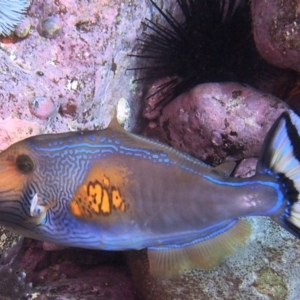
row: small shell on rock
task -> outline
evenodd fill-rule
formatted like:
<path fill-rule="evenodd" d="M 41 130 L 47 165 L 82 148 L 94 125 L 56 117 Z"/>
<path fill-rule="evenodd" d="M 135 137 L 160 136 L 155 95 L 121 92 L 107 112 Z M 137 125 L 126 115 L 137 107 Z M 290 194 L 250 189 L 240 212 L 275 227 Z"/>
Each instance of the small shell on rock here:
<path fill-rule="evenodd" d="M 58 107 L 51 98 L 50 98 L 39 96 L 32 98 L 29 103 L 29 106 L 31 113 L 40 119 L 47 119 L 51 117 L 58 111 Z"/>
<path fill-rule="evenodd" d="M 211 135 L 211 141 L 214 146 L 221 146 L 223 142 L 223 140 L 221 134 L 217 131 L 213 131 Z"/>
<path fill-rule="evenodd" d="M 46 38 L 55 38 L 60 34 L 62 26 L 61 20 L 58 17 L 54 16 L 50 16 L 40 21 L 38 25 L 37 29 L 40 35 Z"/>
<path fill-rule="evenodd" d="M 130 117 L 130 107 L 127 100 L 123 98 L 120 98 L 117 105 L 117 119 L 120 125 L 123 126 L 124 126 L 126 122 L 127 122 Z"/>
<path fill-rule="evenodd" d="M 30 18 L 25 18 L 19 23 L 15 30 L 15 34 L 20 38 L 24 38 L 29 34 L 31 27 L 31 23 L 29 19 Z"/>

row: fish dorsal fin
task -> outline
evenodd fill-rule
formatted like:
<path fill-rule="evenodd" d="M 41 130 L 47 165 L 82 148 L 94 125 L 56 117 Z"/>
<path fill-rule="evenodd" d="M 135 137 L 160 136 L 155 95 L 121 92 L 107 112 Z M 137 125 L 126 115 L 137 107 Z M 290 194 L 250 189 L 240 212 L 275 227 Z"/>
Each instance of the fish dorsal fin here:
<path fill-rule="evenodd" d="M 229 177 L 232 173 L 234 169 L 236 166 L 236 162 L 232 161 L 227 161 L 229 162 L 224 162 L 219 165 L 212 170 L 212 171 L 222 175 L 226 177 Z"/>
<path fill-rule="evenodd" d="M 222 233 L 211 238 L 202 239 L 200 242 L 191 243 L 191 245 L 182 247 L 168 248 L 160 249 L 162 248 L 154 248 L 148 249 L 148 256 L 150 268 L 150 275 L 161 278 L 173 278 L 179 276 L 185 271 L 195 268 L 201 268 L 207 270 L 215 267 L 221 262 L 223 258 L 234 253 L 236 249 L 244 244 L 251 231 L 251 227 L 247 220 L 239 219 L 231 228 Z"/>
<path fill-rule="evenodd" d="M 123 127 L 120 124 L 118 120 L 117 113 L 117 109 L 116 107 L 113 111 L 113 114 L 110 122 L 108 127 L 113 129 L 116 130 L 120 130 L 125 131 Z"/>

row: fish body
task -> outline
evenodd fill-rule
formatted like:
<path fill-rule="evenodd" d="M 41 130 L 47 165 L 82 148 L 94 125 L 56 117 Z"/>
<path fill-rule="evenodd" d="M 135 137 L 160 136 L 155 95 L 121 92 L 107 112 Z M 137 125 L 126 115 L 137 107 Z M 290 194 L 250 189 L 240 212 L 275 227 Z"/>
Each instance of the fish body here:
<path fill-rule="evenodd" d="M 298 156 L 294 155 L 295 142 L 298 143 L 300 127 L 299 117 L 289 111 L 279 118 L 267 137 L 255 176 L 247 179 L 239 179 L 228 176 L 218 169 L 214 169 L 198 160 L 162 144 L 127 132 L 114 124 L 103 130 L 44 135 L 29 138 L 13 145 L 0 154 L 0 224 L 22 235 L 63 245 L 106 250 L 148 249 L 151 274 L 164 277 L 172 277 L 193 266 L 207 268 L 215 266 L 225 256 L 232 253 L 238 245 L 242 245 L 250 232 L 250 227 L 247 221 L 239 218 L 245 216 L 268 215 L 295 235 L 299 237 L 298 192 L 300 185 L 297 173 L 300 169 Z"/>

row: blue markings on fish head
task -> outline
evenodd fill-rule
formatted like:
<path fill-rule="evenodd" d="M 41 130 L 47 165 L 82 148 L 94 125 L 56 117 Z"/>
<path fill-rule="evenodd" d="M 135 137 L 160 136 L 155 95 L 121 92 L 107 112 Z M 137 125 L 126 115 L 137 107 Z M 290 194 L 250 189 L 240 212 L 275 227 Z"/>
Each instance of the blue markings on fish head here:
<path fill-rule="evenodd" d="M 155 150 L 155 144 L 149 148 L 127 143 L 122 134 L 116 134 L 110 130 L 103 131 L 73 132 L 53 135 L 42 135 L 30 138 L 16 143 L 0 154 L 0 224 L 16 232 L 25 236 L 67 245 L 85 245 L 92 248 L 99 248 L 101 244 L 99 229 L 99 223 L 97 226 L 85 218 L 79 218 L 78 214 L 84 215 L 72 201 L 77 193 L 83 193 L 81 187 L 88 186 L 89 180 L 93 183 L 97 182 L 97 177 L 103 166 L 107 167 L 107 159 L 118 157 L 119 161 L 126 160 L 128 156 L 149 162 L 163 164 L 167 166 L 174 162 L 163 149 Z M 121 193 L 114 181 L 109 185 L 101 182 L 103 190 L 107 189 L 109 196 L 107 203 L 102 201 L 101 213 L 106 214 L 111 211 L 122 213 L 127 211 L 128 206 L 126 201 L 122 200 Z"/>
<path fill-rule="evenodd" d="M 80 133 L 70 133 L 54 135 L 43 135 L 27 139 L 11 146 L 0 154 L 0 224 L 17 233 L 29 237 L 64 244 L 73 244 L 78 242 L 82 236 L 90 237 L 89 225 L 80 223 L 77 219 L 68 212 L 68 203 L 95 159 L 99 159 L 104 151 L 118 152 L 117 148 L 114 144 L 107 146 L 101 144 L 98 137 L 91 133 L 87 136 Z M 74 232 L 80 233 L 76 237 Z"/>

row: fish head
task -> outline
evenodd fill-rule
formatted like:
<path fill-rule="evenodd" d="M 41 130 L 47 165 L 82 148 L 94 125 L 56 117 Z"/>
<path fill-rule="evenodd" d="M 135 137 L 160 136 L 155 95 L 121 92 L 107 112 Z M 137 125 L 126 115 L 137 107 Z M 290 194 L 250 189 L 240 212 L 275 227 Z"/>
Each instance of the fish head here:
<path fill-rule="evenodd" d="M 12 145 L 7 149 L 0 153 L 0 224 L 9 229 L 18 233 L 21 233 L 28 230 L 32 225 L 32 222 L 27 222 L 32 218 L 31 205 L 35 192 L 31 184 L 32 180 L 36 177 L 37 170 L 38 158 L 33 148 L 27 140 L 25 140 Z"/>
<path fill-rule="evenodd" d="M 73 226 L 79 226 L 68 212 L 68 199 L 76 187 L 77 179 L 75 167 L 72 169 L 68 154 L 69 149 L 63 146 L 58 149 L 57 144 L 62 145 L 67 138 L 62 135 L 43 135 L 32 137 L 16 143 L 0 153 L 0 225 L 18 234 L 32 238 L 62 244 L 62 234 L 57 231 L 68 231 Z"/>

